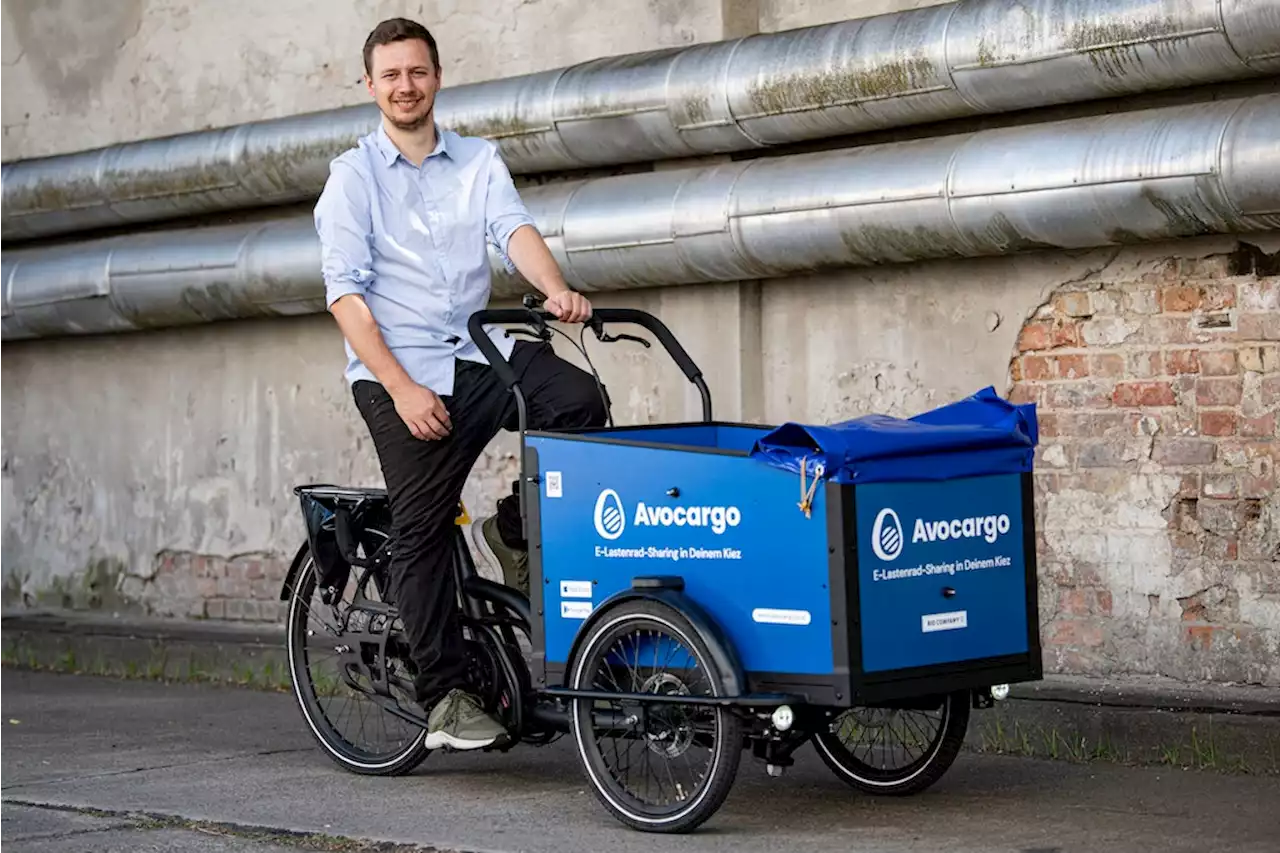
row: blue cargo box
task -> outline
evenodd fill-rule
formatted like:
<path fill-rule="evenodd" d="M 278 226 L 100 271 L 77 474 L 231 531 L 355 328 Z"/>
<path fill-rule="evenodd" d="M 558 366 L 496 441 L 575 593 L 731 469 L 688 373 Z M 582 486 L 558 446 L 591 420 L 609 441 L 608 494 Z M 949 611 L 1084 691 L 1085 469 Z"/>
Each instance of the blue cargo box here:
<path fill-rule="evenodd" d="M 1033 411 L 1004 403 L 990 391 L 908 421 L 875 416 L 824 428 L 789 424 L 778 428 L 720 423 L 646 426 L 566 433 L 528 432 L 526 461 L 538 491 L 529 511 L 531 597 L 535 615 L 533 675 L 539 687 L 562 685 L 577 633 L 596 606 L 640 577 L 680 576 L 686 593 L 719 624 L 746 671 L 748 691 L 799 693 L 815 704 L 843 707 L 934 694 L 941 691 L 1037 679 L 1041 676 L 1031 475 L 1035 430 Z"/>

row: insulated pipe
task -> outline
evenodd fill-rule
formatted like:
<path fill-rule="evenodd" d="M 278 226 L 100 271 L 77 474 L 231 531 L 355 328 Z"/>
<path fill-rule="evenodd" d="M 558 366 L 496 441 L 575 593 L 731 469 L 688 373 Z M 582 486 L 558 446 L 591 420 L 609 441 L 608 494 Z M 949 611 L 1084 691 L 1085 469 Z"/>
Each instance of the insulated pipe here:
<path fill-rule="evenodd" d="M 953 3 L 771 34 L 596 60 L 555 70 L 445 89 L 437 99 L 440 125 L 495 140 L 513 173 L 533 173 L 729 152 L 955 118 L 1252 77 L 1280 70 L 1280 0 L 963 0 Z M 331 160 L 377 124 L 379 112 L 369 104 L 20 162 L 3 167 L 3 237 L 13 240 L 259 206 L 305 201 L 319 194 Z"/>
<path fill-rule="evenodd" d="M 944 258 L 991 256 L 1036 249 L 1096 247 L 1214 233 L 1242 233 L 1280 227 L 1280 94 L 983 131 L 955 136 L 551 185 L 525 191 L 525 201 L 571 285 L 585 291 L 780 277 L 825 269 Z M 318 242 L 309 215 L 264 223 L 158 233 L 3 253 L 3 339 L 142 329 L 244 317 L 306 313 L 324 310 Z M 490 255 L 497 295 L 512 295 L 528 287 Z"/>

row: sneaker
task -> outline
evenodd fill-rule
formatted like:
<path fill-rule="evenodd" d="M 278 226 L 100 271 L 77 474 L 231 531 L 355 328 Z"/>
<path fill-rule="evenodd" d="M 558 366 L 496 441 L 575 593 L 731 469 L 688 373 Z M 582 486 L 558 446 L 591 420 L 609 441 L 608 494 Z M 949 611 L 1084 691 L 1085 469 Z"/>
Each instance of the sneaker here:
<path fill-rule="evenodd" d="M 484 748 L 508 737 L 508 733 L 501 723 L 485 712 L 477 698 L 459 689 L 453 689 L 436 704 L 428 715 L 428 734 L 424 745 L 431 750 L 446 746 L 459 750 L 468 750 Z"/>
<path fill-rule="evenodd" d="M 496 515 L 488 518 L 474 520 L 468 530 L 468 540 L 480 575 L 496 583 L 501 583 L 519 590 L 527 597 L 530 593 L 527 551 L 512 548 L 503 542 L 498 530 Z"/>

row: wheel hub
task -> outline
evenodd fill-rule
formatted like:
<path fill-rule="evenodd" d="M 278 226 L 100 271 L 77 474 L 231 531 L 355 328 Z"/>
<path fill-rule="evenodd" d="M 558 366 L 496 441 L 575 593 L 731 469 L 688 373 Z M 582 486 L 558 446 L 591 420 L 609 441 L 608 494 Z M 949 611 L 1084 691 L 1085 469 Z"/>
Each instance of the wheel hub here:
<path fill-rule="evenodd" d="M 688 715 L 683 707 L 673 704 L 664 704 L 651 707 L 647 714 L 645 737 L 648 747 L 653 753 L 668 758 L 675 758 L 684 754 L 693 742 L 693 729 L 688 723 Z M 668 671 L 649 676 L 641 686 L 641 692 L 665 695 L 690 695 L 690 691 L 681 679 Z"/>

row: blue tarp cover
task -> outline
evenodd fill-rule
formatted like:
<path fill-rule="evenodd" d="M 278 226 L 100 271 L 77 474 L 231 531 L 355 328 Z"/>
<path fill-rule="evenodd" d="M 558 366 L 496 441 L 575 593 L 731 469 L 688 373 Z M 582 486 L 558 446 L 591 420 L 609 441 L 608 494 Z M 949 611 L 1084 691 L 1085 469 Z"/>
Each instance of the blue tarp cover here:
<path fill-rule="evenodd" d="M 1031 471 L 1038 430 L 1034 404 L 1015 405 L 999 397 L 990 385 L 968 398 L 904 419 L 872 414 L 831 425 L 819 426 L 788 422 L 757 440 L 749 453 L 752 458 L 799 474 L 802 458 L 808 475 L 813 475 L 817 464 L 824 466 L 823 478 L 839 483 L 857 484 L 876 481 L 941 480 L 972 476 Z"/>

